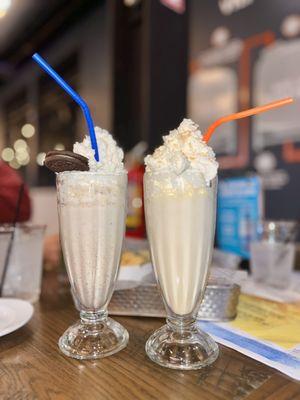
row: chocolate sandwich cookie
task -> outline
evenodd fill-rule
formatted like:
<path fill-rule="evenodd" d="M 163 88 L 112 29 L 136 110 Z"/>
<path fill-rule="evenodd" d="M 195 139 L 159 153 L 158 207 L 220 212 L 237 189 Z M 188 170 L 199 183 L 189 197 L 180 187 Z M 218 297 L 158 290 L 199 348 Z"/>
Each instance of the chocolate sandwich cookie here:
<path fill-rule="evenodd" d="M 70 151 L 64 151 L 54 150 L 47 153 L 44 161 L 44 165 L 49 169 L 54 172 L 73 171 L 88 171 L 89 169 L 88 163 L 88 159 L 80 154 L 74 153 Z"/>

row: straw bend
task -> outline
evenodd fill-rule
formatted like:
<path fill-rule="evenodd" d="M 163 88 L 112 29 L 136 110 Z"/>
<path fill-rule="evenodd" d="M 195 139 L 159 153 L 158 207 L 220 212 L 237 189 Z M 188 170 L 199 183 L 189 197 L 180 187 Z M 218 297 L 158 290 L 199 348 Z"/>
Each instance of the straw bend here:
<path fill-rule="evenodd" d="M 37 53 L 36 53 L 31 56 L 40 66 L 49 75 L 66 91 L 81 108 L 84 114 L 87 124 L 90 136 L 91 145 L 95 153 L 94 156 L 96 161 L 99 161 L 99 155 L 97 142 L 94 128 L 94 124 L 91 116 L 89 108 L 85 101 L 75 92 L 73 88 L 69 86 L 57 72 Z"/>
<path fill-rule="evenodd" d="M 250 109 L 233 114 L 228 115 L 220 118 L 211 124 L 203 136 L 203 140 L 208 143 L 213 133 L 217 127 L 226 122 L 247 117 L 253 115 L 268 111 L 275 108 L 290 104 L 294 101 L 292 97 L 287 97 L 267 104 L 262 106 L 255 107 Z"/>

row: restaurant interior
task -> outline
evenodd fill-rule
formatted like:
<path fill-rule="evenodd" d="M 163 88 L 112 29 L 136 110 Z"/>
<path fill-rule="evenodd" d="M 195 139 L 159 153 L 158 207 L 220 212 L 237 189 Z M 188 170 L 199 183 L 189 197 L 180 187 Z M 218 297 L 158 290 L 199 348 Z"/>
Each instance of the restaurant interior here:
<path fill-rule="evenodd" d="M 289 0 L 0 0 L 0 368 L 1 374 L 0 399 L 119 399 L 300 400 L 300 191 L 298 187 L 300 166 L 300 1 Z"/>

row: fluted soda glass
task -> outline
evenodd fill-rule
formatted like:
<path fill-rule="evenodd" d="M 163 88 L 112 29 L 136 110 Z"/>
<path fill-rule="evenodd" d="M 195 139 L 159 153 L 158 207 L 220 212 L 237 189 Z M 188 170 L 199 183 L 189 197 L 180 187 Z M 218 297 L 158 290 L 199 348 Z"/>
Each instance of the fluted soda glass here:
<path fill-rule="evenodd" d="M 75 304 L 80 312 L 80 319 L 76 324 L 69 327 L 59 340 L 59 346 L 61 351 L 68 356 L 80 359 L 92 359 L 108 356 L 117 352 L 126 346 L 128 341 L 128 333 L 125 328 L 108 316 L 107 307 L 113 292 L 119 266 L 125 226 L 127 173 L 105 174 L 101 173 L 72 171 L 57 174 L 57 186 L 59 219 L 61 244 L 68 275 Z"/>
<path fill-rule="evenodd" d="M 185 171 L 182 175 L 177 175 L 171 172 L 153 173 L 147 172 L 144 176 L 144 193 L 146 224 L 152 259 L 156 277 L 163 299 L 167 314 L 167 324 L 155 332 L 148 340 L 146 344 L 146 352 L 150 359 L 159 364 L 166 367 L 185 370 L 201 368 L 213 362 L 218 357 L 218 346 L 211 337 L 201 330 L 196 322 L 196 318 L 206 287 L 213 248 L 215 228 L 216 200 L 217 178 L 207 183 L 203 178 L 202 174 L 197 171 Z"/>

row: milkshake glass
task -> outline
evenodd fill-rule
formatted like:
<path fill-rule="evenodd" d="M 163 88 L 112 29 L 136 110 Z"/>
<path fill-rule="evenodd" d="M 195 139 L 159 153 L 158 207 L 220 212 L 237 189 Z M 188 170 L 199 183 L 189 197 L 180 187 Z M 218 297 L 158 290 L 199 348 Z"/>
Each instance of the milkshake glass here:
<path fill-rule="evenodd" d="M 189 120 L 184 120 L 179 127 L 164 138 L 164 143 L 150 156 L 145 159 L 146 171 L 144 178 L 144 201 L 147 233 L 156 277 L 165 305 L 167 316 L 167 324 L 155 332 L 146 342 L 146 352 L 150 359 L 162 366 L 182 370 L 199 369 L 212 363 L 218 357 L 218 346 L 211 337 L 201 330 L 196 322 L 196 318 L 206 287 L 213 248 L 215 229 L 217 174 L 217 165 L 212 150 L 203 142 L 198 126 Z"/>
<path fill-rule="evenodd" d="M 207 365 L 214 361 L 218 355 L 218 348 L 215 342 L 195 324 L 196 316 L 205 291 L 212 252 L 214 239 L 216 202 L 216 179 L 209 183 L 205 182 L 200 174 L 194 171 L 188 173 L 184 178 L 168 173 L 154 174 L 146 173 L 144 178 L 145 206 L 147 232 L 156 276 L 164 302 L 167 313 L 167 324 L 155 332 L 148 340 L 146 346 L 146 352 L 151 359 L 159 364 L 170 368 L 187 369 L 197 369 Z"/>
<path fill-rule="evenodd" d="M 80 319 L 76 324 L 69 327 L 59 340 L 59 346 L 62 352 L 68 356 L 79 359 L 91 359 L 104 357 L 116 353 L 127 345 L 128 339 L 128 332 L 119 323 L 108 317 L 107 306 L 112 295 L 118 271 L 125 227 L 127 175 L 125 171 L 110 173 L 99 172 L 65 171 L 57 174 L 57 185 L 60 232 L 62 248 L 73 295 L 76 305 L 80 312 Z"/>

